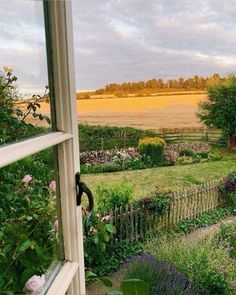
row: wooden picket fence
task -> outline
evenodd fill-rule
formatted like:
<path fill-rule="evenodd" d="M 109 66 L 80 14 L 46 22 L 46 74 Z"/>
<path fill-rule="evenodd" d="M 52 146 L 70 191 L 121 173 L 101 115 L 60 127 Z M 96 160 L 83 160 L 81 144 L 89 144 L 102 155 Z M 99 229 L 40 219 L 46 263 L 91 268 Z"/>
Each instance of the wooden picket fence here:
<path fill-rule="evenodd" d="M 198 217 L 202 214 L 224 206 L 224 199 L 219 189 L 219 185 L 223 182 L 224 178 L 221 178 L 217 180 L 207 182 L 195 188 L 188 189 L 170 194 L 170 201 L 171 199 L 169 210 L 164 215 L 160 215 L 157 213 L 149 210 L 136 204 L 132 204 L 110 210 L 111 222 L 115 225 L 117 233 L 113 238 L 113 241 L 125 240 L 130 241 L 137 241 L 145 239 L 148 236 L 160 230 L 167 229 L 173 229 L 181 220 L 188 219 L 194 219 Z"/>

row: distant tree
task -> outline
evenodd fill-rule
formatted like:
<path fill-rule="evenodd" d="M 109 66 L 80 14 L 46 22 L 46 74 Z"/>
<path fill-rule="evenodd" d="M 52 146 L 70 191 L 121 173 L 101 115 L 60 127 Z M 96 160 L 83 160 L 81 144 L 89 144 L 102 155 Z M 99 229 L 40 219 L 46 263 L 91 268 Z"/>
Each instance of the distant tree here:
<path fill-rule="evenodd" d="M 197 115 L 204 124 L 211 128 L 217 128 L 222 130 L 229 138 L 236 135 L 236 113 L 235 109 L 236 105 L 236 76 L 231 76 L 227 79 L 224 79 L 219 85 L 213 86 L 208 87 L 208 95 L 206 100 L 200 103 L 199 108 Z"/>

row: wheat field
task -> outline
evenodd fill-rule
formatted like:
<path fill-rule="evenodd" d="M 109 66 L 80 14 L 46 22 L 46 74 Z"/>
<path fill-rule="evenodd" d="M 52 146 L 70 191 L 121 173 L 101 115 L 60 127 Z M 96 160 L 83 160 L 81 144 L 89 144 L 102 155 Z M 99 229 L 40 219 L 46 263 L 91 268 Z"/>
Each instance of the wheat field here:
<path fill-rule="evenodd" d="M 186 94 L 184 95 L 175 95 L 138 97 L 114 98 L 103 98 L 97 99 L 93 98 L 85 100 L 77 100 L 77 107 L 78 121 L 82 123 L 116 126 L 126 126 L 147 129 L 174 128 L 179 127 L 197 127 L 202 126 L 196 117 L 196 112 L 198 108 L 198 103 L 206 98 L 206 94 Z M 42 102 L 41 105 L 40 112 L 44 114 L 49 114 L 49 104 Z"/>

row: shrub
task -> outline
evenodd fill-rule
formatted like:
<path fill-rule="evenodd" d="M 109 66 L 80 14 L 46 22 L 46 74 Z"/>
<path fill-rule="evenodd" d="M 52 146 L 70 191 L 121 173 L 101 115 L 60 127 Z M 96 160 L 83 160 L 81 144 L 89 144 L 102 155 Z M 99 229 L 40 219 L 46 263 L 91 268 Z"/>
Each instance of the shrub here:
<path fill-rule="evenodd" d="M 229 173 L 225 180 L 222 184 L 219 189 L 221 192 L 226 198 L 226 204 L 231 207 L 236 208 L 236 172 L 234 171 L 230 173 Z"/>
<path fill-rule="evenodd" d="M 54 177 L 54 173 L 51 164 L 46 155 L 48 151 L 24 159 L 8 166 L 0 170 L 0 184 L 1 188 L 0 195 L 1 202 L 0 207 L 0 223 L 1 227 L 0 234 L 0 254 L 1 252 L 0 267 L 1 271 L 0 278 L 0 292 L 11 291 L 21 295 L 24 284 L 32 275 L 45 273 L 52 261 L 54 257 L 60 257 L 60 250 L 58 244 L 56 233 L 52 230 L 56 217 L 56 210 L 55 206 L 56 198 L 54 193 L 50 192 L 48 186 L 50 182 Z M 22 181 L 22 177 L 30 173 L 32 179 L 26 186 Z"/>
<path fill-rule="evenodd" d="M 132 243 L 124 241 L 120 241 L 116 243 L 111 242 L 106 244 L 106 250 L 103 252 L 99 251 L 98 253 L 94 251 L 94 247 L 86 248 L 85 266 L 92 269 L 97 275 L 101 276 L 111 274 L 115 271 L 130 257 L 140 254 L 143 250 L 143 245 L 137 241 Z"/>
<path fill-rule="evenodd" d="M 183 149 L 179 152 L 179 156 L 185 156 L 192 157 L 194 154 L 192 150 L 188 149 Z"/>
<path fill-rule="evenodd" d="M 165 142 L 162 138 L 156 137 L 147 137 L 139 140 L 138 148 L 141 154 L 147 156 L 149 156 L 154 165 L 161 165 L 164 161 L 164 152 Z"/>
<path fill-rule="evenodd" d="M 133 192 L 133 187 L 129 184 L 125 182 L 124 182 L 112 185 L 103 184 L 99 185 L 96 191 L 98 198 L 98 210 L 101 212 L 109 212 L 110 209 L 115 209 L 113 208 L 123 206 L 127 204 L 131 201 Z"/>
<path fill-rule="evenodd" d="M 149 289 L 151 295 L 162 294 L 167 294 L 171 295 L 180 294 L 197 294 L 197 290 L 190 281 L 173 268 L 172 265 L 164 261 L 157 260 L 157 258 L 150 255 L 144 254 L 140 256 L 133 257 L 122 267 L 125 279 L 140 279 L 144 281 L 147 285 Z"/>
<path fill-rule="evenodd" d="M 196 155 L 200 157 L 200 158 L 207 159 L 209 155 L 209 153 L 207 152 L 198 152 Z"/>
<path fill-rule="evenodd" d="M 234 258 L 236 258 L 236 226 L 235 224 L 231 224 L 225 225 L 227 224 L 222 224 L 220 228 L 220 232 L 214 237 L 216 245 L 222 245 L 226 248 L 229 253 L 230 256 Z"/>
<path fill-rule="evenodd" d="M 155 193 L 152 197 L 148 197 L 140 200 L 138 202 L 139 206 L 146 209 L 146 210 L 150 211 L 159 215 L 164 215 L 169 208 L 170 206 L 170 199 L 168 193 Z"/>
<path fill-rule="evenodd" d="M 220 154 L 222 153 L 216 152 L 211 152 L 208 154 L 208 159 L 211 161 L 215 161 L 220 160 L 224 157 Z"/>
<path fill-rule="evenodd" d="M 193 158 L 188 156 L 180 156 L 182 157 L 178 157 L 176 161 L 176 163 L 181 165 L 181 164 L 183 165 L 188 164 L 192 164 L 193 162 Z"/>
<path fill-rule="evenodd" d="M 220 294 L 232 294 L 232 282 L 235 278 L 235 272 L 233 275 L 232 271 L 235 267 L 236 263 L 229 256 L 226 250 L 222 247 L 218 246 L 216 247 L 209 239 L 190 246 L 187 242 L 176 240 L 170 240 L 164 239 L 157 247 L 153 247 L 152 251 L 159 257 L 173 264 L 176 269 L 188 277 L 198 288 L 199 294 L 213 294 L 211 295 Z"/>

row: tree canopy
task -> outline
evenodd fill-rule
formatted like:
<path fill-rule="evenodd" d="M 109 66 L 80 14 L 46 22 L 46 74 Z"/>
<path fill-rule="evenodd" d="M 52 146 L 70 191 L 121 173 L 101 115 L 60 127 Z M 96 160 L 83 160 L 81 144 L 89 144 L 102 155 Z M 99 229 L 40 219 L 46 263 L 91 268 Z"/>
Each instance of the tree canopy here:
<path fill-rule="evenodd" d="M 236 76 L 230 76 L 225 81 L 209 87 L 208 92 L 207 100 L 204 101 L 199 104 L 199 110 L 197 115 L 204 124 L 211 128 L 215 128 L 220 129 L 226 134 L 230 136 L 236 134 Z"/>

